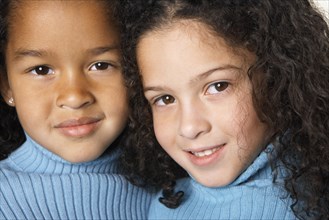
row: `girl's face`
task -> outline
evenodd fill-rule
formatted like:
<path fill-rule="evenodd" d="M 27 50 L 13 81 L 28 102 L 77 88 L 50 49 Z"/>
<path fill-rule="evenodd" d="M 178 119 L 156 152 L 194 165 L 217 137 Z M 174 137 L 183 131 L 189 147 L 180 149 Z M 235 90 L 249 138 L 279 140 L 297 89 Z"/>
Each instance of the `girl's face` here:
<path fill-rule="evenodd" d="M 247 75 L 248 68 L 255 59 L 253 55 L 246 51 L 239 50 L 238 53 L 227 46 L 222 38 L 213 36 L 203 25 L 188 21 L 183 24 L 176 24 L 163 31 L 150 32 L 143 37 L 138 46 L 137 55 L 143 81 L 144 93 L 152 108 L 155 133 L 158 140 L 167 153 L 191 175 L 195 180 L 208 187 L 214 187 L 225 186 L 237 178 L 257 156 L 264 147 L 267 126 L 260 121 L 255 112 L 252 101 L 252 87 Z"/>
<path fill-rule="evenodd" d="M 7 71 L 9 83 L 9 89 L 5 92 L 6 100 L 13 96 L 14 102 L 9 104 L 16 108 L 22 127 L 35 141 L 66 160 L 73 162 L 83 162 L 92 160 L 100 156 L 122 131 L 126 123 L 128 112 L 126 97 L 126 90 L 121 72 L 118 33 L 113 23 L 109 19 L 102 1 L 22 1 L 12 14 L 9 31 L 9 39 L 6 51 Z"/>

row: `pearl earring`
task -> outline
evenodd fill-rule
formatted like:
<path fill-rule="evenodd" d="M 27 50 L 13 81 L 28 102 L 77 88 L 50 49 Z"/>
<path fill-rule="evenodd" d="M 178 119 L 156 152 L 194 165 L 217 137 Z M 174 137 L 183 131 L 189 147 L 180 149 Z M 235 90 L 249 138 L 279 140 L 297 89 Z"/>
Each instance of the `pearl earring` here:
<path fill-rule="evenodd" d="M 14 103 L 14 100 L 12 96 L 8 101 L 11 105 L 12 104 Z"/>

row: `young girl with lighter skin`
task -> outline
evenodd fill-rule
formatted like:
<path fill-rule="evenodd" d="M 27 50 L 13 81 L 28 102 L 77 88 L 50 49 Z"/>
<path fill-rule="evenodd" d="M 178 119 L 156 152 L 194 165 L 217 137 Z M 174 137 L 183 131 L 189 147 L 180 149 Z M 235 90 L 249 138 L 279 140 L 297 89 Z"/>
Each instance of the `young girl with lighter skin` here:
<path fill-rule="evenodd" d="M 0 219 L 145 219 L 150 200 L 150 196 L 145 190 L 132 185 L 122 176 L 115 173 L 119 172 L 117 159 L 128 117 L 127 92 L 121 69 L 121 59 L 118 26 L 114 18 L 114 1 L 39 1 L 1 0 L 0 5 L 1 14 L 0 27 L 1 40 L 0 65 L 1 94 L 0 107 L 1 116 L 0 137 L 0 181 Z"/>
<path fill-rule="evenodd" d="M 132 126 L 137 132 L 130 137 L 135 146 L 125 149 L 125 165 L 129 178 L 134 182 L 136 177 L 140 177 L 147 183 L 163 188 L 159 196 L 153 200 L 149 215 L 151 219 L 326 219 L 329 215 L 329 137 L 328 133 L 329 125 L 329 30 L 325 21 L 308 0 L 264 0 L 260 1 L 246 0 L 206 0 L 200 1 L 184 0 L 132 1 L 122 1 L 121 12 L 123 25 L 122 42 L 125 75 L 130 86 L 130 102 L 133 109 L 131 116 Z M 191 177 L 177 180 L 185 176 Z"/>

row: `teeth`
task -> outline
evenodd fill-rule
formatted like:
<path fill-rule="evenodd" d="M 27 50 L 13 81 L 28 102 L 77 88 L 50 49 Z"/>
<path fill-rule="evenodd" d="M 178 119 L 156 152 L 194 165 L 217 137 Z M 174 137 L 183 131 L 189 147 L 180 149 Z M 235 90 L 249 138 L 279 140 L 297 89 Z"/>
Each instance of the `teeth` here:
<path fill-rule="evenodd" d="M 204 154 L 207 156 L 212 154 L 214 152 L 211 150 L 207 150 L 203 152 L 205 153 Z"/>
<path fill-rule="evenodd" d="M 195 156 L 200 157 L 204 157 L 205 156 L 205 152 L 192 152 Z"/>
<path fill-rule="evenodd" d="M 217 148 L 210 149 L 204 150 L 206 151 L 194 152 L 190 152 L 197 157 L 202 157 L 211 155 L 219 149 L 221 147 L 215 147 Z"/>

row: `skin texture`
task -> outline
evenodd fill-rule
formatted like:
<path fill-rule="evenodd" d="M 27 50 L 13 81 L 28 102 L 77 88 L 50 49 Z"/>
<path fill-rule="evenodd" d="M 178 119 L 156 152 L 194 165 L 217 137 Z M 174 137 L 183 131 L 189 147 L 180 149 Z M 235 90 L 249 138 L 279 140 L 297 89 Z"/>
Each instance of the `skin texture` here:
<path fill-rule="evenodd" d="M 102 154 L 120 134 L 126 125 L 128 110 L 126 98 L 126 90 L 121 72 L 118 33 L 114 23 L 109 21 L 109 17 L 102 4 L 95 1 L 21 1 L 11 17 L 8 43 L 6 51 L 6 60 L 8 79 L 8 89 L 4 92 L 6 102 L 16 108 L 20 122 L 26 133 L 41 145 L 66 160 L 75 163 L 94 160 Z M 11 97 L 15 100 L 12 104 L 8 101 Z"/>
<path fill-rule="evenodd" d="M 211 187 L 225 186 L 235 180 L 258 155 L 265 145 L 267 130 L 267 126 L 260 121 L 253 107 L 251 94 L 252 88 L 250 81 L 247 75 L 247 71 L 254 59 L 253 55 L 246 51 L 234 51 L 225 44 L 222 38 L 213 35 L 204 25 L 192 21 L 176 22 L 171 26 L 147 33 L 139 42 L 137 52 L 137 60 L 141 72 L 145 95 L 151 106 L 152 110 L 155 133 L 158 141 L 167 153 L 197 181 L 206 186 Z"/>

